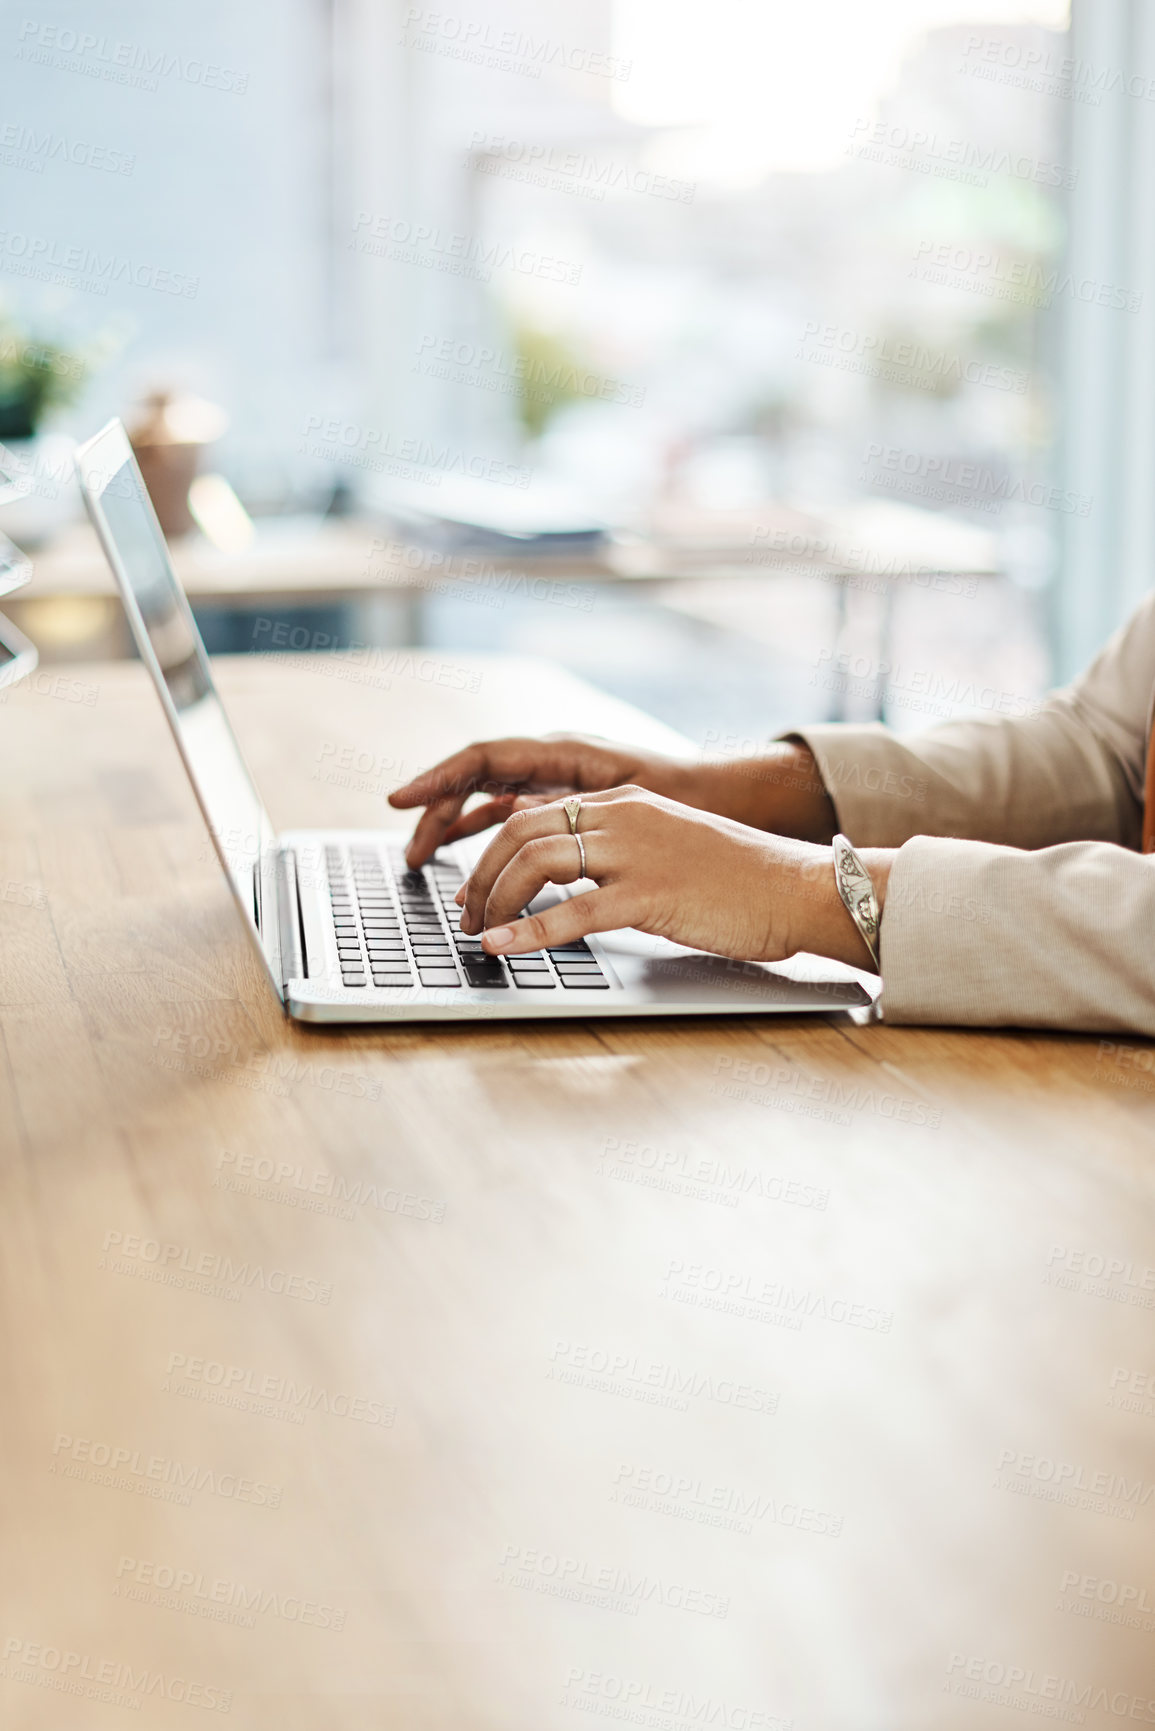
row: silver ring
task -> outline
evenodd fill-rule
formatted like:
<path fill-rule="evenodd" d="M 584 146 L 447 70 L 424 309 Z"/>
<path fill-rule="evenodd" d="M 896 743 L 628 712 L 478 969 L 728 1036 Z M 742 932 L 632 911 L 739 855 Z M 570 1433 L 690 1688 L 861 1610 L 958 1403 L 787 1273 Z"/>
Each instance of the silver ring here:
<path fill-rule="evenodd" d="M 577 827 L 582 805 L 581 797 L 570 797 L 563 802 L 563 808 L 567 817 L 571 834 L 577 835 Z"/>
<path fill-rule="evenodd" d="M 580 875 L 583 879 L 587 877 L 586 860 L 583 840 L 581 835 L 574 828 L 573 833 L 574 838 L 578 845 L 580 865 Z"/>

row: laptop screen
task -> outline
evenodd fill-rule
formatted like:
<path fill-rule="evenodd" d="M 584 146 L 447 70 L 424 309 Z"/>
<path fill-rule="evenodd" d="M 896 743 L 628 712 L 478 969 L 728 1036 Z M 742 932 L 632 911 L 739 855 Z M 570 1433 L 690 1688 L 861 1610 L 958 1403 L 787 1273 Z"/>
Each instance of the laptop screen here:
<path fill-rule="evenodd" d="M 98 518 L 102 518 L 133 631 L 144 659 L 154 658 L 170 702 L 170 718 L 195 791 L 239 904 L 259 932 L 260 859 L 272 839 L 272 829 L 215 689 L 203 643 L 174 569 L 134 459 L 130 455 L 91 501 Z"/>

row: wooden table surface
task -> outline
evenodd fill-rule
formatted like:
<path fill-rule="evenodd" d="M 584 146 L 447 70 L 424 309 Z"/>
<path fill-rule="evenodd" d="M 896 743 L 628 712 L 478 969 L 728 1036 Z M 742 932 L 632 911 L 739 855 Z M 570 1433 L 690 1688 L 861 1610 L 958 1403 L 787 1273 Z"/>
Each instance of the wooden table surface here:
<path fill-rule="evenodd" d="M 598 1720 L 677 1731 L 969 1731 L 1051 1718 L 1096 1727 L 1155 1722 L 1155 1230 L 1155 1053 L 1143 1042 L 859 1026 L 845 1016 L 321 1031 L 290 1027 L 262 984 L 139 665 L 45 670 L 0 703 L 4 824 L 0 870 L 0 1266 L 3 1270 L 0 1687 L 4 1731 L 188 1727 L 216 1713 L 246 1731 L 580 1731 Z M 237 729 L 278 823 L 381 823 L 385 790 L 445 746 L 510 726 L 646 730 L 640 718 L 548 668 L 418 656 L 395 664 L 235 662 L 219 669 Z"/>

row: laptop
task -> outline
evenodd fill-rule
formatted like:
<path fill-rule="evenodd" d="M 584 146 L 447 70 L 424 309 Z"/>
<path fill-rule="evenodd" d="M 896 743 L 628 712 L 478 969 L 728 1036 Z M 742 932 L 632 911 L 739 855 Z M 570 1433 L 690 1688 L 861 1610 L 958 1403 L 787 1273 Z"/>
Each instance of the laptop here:
<path fill-rule="evenodd" d="M 249 937 L 287 1014 L 302 1022 L 327 1023 L 820 1012 L 869 1005 L 872 999 L 852 970 L 808 956 L 777 966 L 727 960 L 631 932 L 600 934 L 529 957 L 495 958 L 483 954 L 478 939 L 461 934 L 454 894 L 486 845 L 484 836 L 444 848 L 420 871 L 409 871 L 403 856 L 408 830 L 274 830 L 217 694 L 207 655 L 122 425 L 115 419 L 76 452 L 77 471 L 86 506 L 113 572 L 141 658 L 148 667 Z M 538 911 L 574 889 L 550 886 L 531 906 Z"/>

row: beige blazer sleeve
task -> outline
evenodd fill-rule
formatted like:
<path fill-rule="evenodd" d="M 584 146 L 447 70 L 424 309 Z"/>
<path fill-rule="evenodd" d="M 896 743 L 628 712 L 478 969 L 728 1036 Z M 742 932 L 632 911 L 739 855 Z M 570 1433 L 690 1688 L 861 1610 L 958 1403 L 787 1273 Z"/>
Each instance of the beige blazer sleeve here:
<path fill-rule="evenodd" d="M 888 1022 L 1051 1027 L 1155 1034 L 1155 856 L 1139 855 L 1143 783 L 1155 685 L 1155 595 L 1144 603 L 1077 682 L 1032 709 L 1019 703 L 1020 714 L 947 724 L 900 740 L 880 726 L 821 725 L 796 731 L 814 753 L 844 832 L 859 846 L 897 847 L 881 929 L 882 1011 Z"/>

